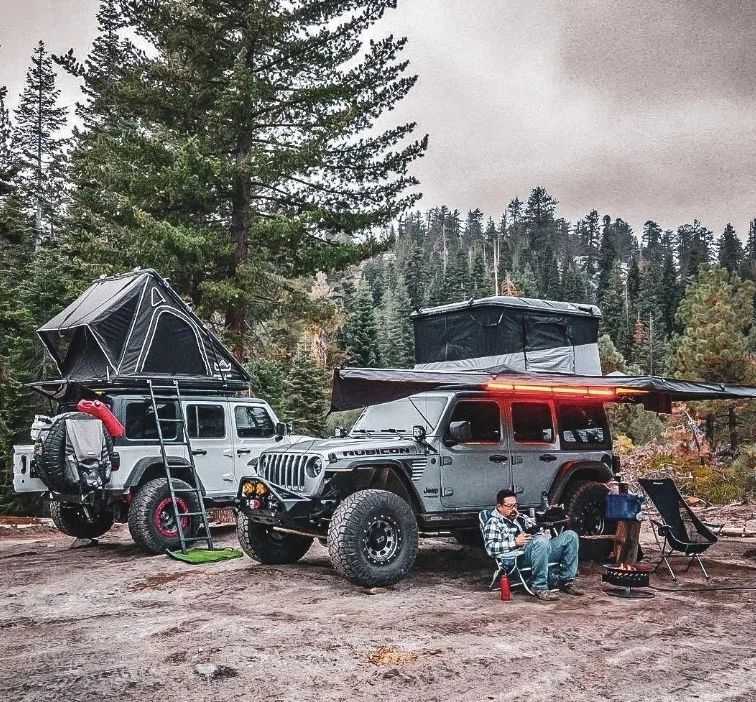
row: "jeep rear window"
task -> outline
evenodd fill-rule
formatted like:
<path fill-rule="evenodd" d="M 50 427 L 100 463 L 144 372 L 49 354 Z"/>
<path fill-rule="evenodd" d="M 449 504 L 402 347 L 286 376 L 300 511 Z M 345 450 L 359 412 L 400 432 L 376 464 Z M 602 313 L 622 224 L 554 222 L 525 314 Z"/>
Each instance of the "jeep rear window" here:
<path fill-rule="evenodd" d="M 513 431 L 514 440 L 519 443 L 552 443 L 554 439 L 550 405 L 545 403 L 529 402 L 513 402 L 511 406 Z"/>
<path fill-rule="evenodd" d="M 264 407 L 260 406 L 237 406 L 235 409 L 235 420 L 238 438 L 271 438 L 275 433 L 275 426 L 270 416 Z"/>
<path fill-rule="evenodd" d="M 571 447 L 596 446 L 607 446 L 609 442 L 609 434 L 606 422 L 606 416 L 602 406 L 598 405 L 583 405 L 561 404 L 558 409 L 560 435 L 563 445 Z"/>
<path fill-rule="evenodd" d="M 225 438 L 225 414 L 223 406 L 219 405 L 187 405 L 186 410 L 187 430 L 190 438 Z"/>
<path fill-rule="evenodd" d="M 139 440 L 158 440 L 158 432 L 151 400 L 147 401 L 129 402 L 126 407 L 125 426 L 127 439 Z M 158 416 L 164 420 L 176 419 L 177 415 L 175 402 L 157 402 Z M 161 429 L 164 440 L 175 440 L 177 436 L 177 426 L 175 422 L 169 422 L 161 421 Z"/>

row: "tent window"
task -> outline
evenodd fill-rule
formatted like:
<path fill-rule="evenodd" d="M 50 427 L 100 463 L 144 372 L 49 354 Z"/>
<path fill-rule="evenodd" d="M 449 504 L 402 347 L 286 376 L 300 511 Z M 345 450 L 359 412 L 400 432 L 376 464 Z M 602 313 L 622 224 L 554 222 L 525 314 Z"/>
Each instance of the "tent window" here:
<path fill-rule="evenodd" d="M 150 347 L 142 369 L 143 372 L 166 373 L 177 373 L 193 375 L 206 375 L 207 371 L 196 337 L 190 325 L 178 316 L 170 313 L 160 313 L 154 335 L 150 342 Z"/>

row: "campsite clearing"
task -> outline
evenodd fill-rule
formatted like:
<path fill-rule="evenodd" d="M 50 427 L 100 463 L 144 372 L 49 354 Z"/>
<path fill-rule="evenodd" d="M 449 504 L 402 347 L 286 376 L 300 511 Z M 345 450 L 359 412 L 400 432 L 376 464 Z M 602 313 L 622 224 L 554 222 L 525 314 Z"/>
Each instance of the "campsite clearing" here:
<path fill-rule="evenodd" d="M 543 603 L 517 592 L 508 604 L 486 590 L 491 562 L 481 551 L 444 539 L 424 539 L 413 575 L 393 588 L 372 593 L 343 581 L 332 569 L 326 549 L 316 543 L 300 564 L 264 567 L 247 558 L 205 566 L 189 566 L 162 556 L 144 556 L 131 542 L 125 527 L 117 526 L 94 548 L 69 549 L 72 539 L 38 524 L 28 529 L 0 528 L 0 686 L 4 699 L 14 702 L 63 698 L 70 702 L 97 700 L 313 700 L 552 700 L 702 700 L 756 701 L 756 645 L 756 591 L 685 592 L 683 588 L 706 586 L 699 572 L 689 571 L 677 592 L 657 592 L 653 600 L 621 601 L 603 594 L 598 564 L 581 565 L 584 598 L 562 596 L 557 603 Z M 756 539 L 724 539 L 706 554 L 715 588 L 738 582 L 756 584 Z M 219 546 L 236 545 L 233 530 L 217 530 Z M 651 576 L 653 585 L 677 590 L 668 575 Z M 647 523 L 641 539 L 648 555 L 654 555 Z"/>

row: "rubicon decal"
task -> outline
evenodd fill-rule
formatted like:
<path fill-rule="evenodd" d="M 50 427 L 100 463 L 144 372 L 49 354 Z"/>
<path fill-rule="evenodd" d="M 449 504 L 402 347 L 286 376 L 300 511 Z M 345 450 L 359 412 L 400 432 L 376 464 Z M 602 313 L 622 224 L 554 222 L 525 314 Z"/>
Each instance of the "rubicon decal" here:
<path fill-rule="evenodd" d="M 371 456 L 380 455 L 386 455 L 409 454 L 413 451 L 408 447 L 389 447 L 391 448 L 367 449 L 344 450 L 343 455 L 345 457 Z"/>

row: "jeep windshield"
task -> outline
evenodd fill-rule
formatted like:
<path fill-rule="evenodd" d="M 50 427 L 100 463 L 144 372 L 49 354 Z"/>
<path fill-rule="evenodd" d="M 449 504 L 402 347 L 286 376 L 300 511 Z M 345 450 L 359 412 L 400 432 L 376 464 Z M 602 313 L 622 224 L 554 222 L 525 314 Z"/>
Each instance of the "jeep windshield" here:
<path fill-rule="evenodd" d="M 414 426 L 423 426 L 428 434 L 432 433 L 435 428 L 448 401 L 448 397 L 440 396 L 414 396 L 407 398 L 372 406 L 365 409 L 350 431 L 350 435 L 358 437 L 369 436 L 380 434 L 411 435 Z"/>

